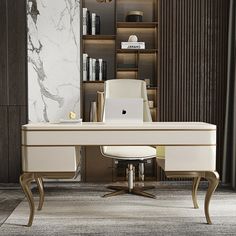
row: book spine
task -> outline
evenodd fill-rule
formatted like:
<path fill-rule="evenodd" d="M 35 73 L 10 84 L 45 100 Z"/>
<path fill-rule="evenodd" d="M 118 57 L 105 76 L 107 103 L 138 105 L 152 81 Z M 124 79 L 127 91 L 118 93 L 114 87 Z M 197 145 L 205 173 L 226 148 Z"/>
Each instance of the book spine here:
<path fill-rule="evenodd" d="M 90 58 L 89 61 L 89 81 L 92 81 L 92 71 L 93 73 L 92 66 L 92 60 L 94 59 Z"/>
<path fill-rule="evenodd" d="M 104 61 L 102 63 L 102 80 L 104 80 L 104 82 L 107 78 L 107 63 L 108 62 Z"/>
<path fill-rule="evenodd" d="M 100 16 L 96 15 L 95 24 L 95 34 L 100 34 Z"/>
<path fill-rule="evenodd" d="M 94 13 L 92 13 L 92 35 L 95 35 L 96 33 L 96 14 Z"/>
<path fill-rule="evenodd" d="M 99 59 L 99 81 L 102 81 L 102 64 L 103 60 L 101 59 Z"/>
<path fill-rule="evenodd" d="M 100 60 L 96 59 L 95 64 L 95 80 L 98 81 L 99 81 L 99 61 Z"/>
<path fill-rule="evenodd" d="M 87 81 L 89 81 L 90 71 L 90 58 L 88 55 L 86 62 L 87 78 Z"/>
<path fill-rule="evenodd" d="M 87 81 L 87 62 L 88 54 L 84 53 L 83 56 L 83 81 Z"/>
<path fill-rule="evenodd" d="M 96 59 L 92 59 L 92 81 L 95 81 L 95 69 L 96 63 Z"/>
<path fill-rule="evenodd" d="M 87 8 L 83 8 L 83 35 L 87 35 Z"/>

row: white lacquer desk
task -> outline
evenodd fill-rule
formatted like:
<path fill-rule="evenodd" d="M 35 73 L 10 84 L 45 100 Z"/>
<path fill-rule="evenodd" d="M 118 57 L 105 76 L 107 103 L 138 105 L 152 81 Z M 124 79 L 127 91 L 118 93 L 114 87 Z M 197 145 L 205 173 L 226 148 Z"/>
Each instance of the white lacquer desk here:
<path fill-rule="evenodd" d="M 94 123 L 72 124 L 53 124 L 47 123 L 22 125 L 22 164 L 23 172 L 20 178 L 20 183 L 29 203 L 30 211 L 28 226 L 32 225 L 35 210 L 33 197 L 30 187 L 31 182 L 35 179 L 39 188 L 40 198 L 38 210 L 42 208 L 44 198 L 44 194 L 42 178 L 72 178 L 76 175 L 77 159 L 77 146 L 99 145 L 136 146 L 148 145 L 157 146 L 157 161 L 164 170 L 168 177 L 193 177 L 193 183 L 192 196 L 195 209 L 198 208 L 196 194 L 201 176 L 209 181 L 209 186 L 206 194 L 205 203 L 205 215 L 208 224 L 211 224 L 209 213 L 209 205 L 211 197 L 217 186 L 219 181 L 219 176 L 215 169 L 216 165 L 216 126 L 211 124 L 196 122 L 151 122 L 153 123 L 133 124 L 114 124 Z"/>

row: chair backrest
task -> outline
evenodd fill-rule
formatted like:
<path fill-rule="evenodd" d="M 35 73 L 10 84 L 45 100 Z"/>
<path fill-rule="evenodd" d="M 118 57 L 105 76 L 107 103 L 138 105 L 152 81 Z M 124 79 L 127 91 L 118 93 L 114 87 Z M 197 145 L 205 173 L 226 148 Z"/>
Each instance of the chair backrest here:
<path fill-rule="evenodd" d="M 107 80 L 105 83 L 104 94 L 105 102 L 104 106 L 106 106 L 106 98 L 142 98 L 143 100 L 143 121 L 146 122 L 151 122 L 152 120 L 150 111 L 148 103 L 147 92 L 146 85 L 145 81 L 134 79 L 116 79 L 112 80 Z"/>

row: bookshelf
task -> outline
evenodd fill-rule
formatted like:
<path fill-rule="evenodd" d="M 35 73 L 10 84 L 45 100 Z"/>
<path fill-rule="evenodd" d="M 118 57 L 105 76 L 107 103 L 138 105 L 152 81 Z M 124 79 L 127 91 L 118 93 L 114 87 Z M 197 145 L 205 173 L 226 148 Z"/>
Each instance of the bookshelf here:
<path fill-rule="evenodd" d="M 83 8 L 87 8 L 91 13 L 95 13 L 100 16 L 100 34 L 96 35 L 81 35 L 81 41 L 82 53 L 87 53 L 90 57 L 98 59 L 101 58 L 107 62 L 107 79 L 139 79 L 149 81 L 148 90 L 148 99 L 153 102 L 153 107 L 150 108 L 153 121 L 158 121 L 159 108 L 158 73 L 158 0 L 113 0 L 110 2 L 99 2 L 95 0 L 82 0 L 81 13 Z M 124 177 L 124 173 L 120 174 L 119 166 L 115 166 L 114 162 L 109 158 L 102 158 L 98 147 L 87 147 L 85 150 L 86 159 L 85 160 L 85 181 L 109 181 L 120 180 Z M 90 113 L 90 104 L 97 100 L 97 91 L 104 91 L 104 81 L 81 81 L 82 107 L 82 116 L 84 121 L 89 121 Z M 121 49 L 121 42 L 127 41 L 130 35 L 136 35 L 139 42 L 145 42 L 145 49 Z M 143 11 L 143 18 L 142 22 L 126 22 L 127 11 L 138 10 Z M 158 175 L 155 162 L 153 160 L 152 163 L 148 163 L 145 169 L 146 173 L 146 179 L 156 179 Z M 97 165 L 103 166 L 102 170 L 95 170 Z"/>

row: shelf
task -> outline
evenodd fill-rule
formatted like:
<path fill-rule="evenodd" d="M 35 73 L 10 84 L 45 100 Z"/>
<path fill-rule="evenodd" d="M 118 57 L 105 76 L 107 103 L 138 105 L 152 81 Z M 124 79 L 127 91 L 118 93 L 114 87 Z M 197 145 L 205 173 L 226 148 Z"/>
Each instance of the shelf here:
<path fill-rule="evenodd" d="M 155 28 L 158 24 L 158 22 L 117 22 L 117 28 Z"/>
<path fill-rule="evenodd" d="M 104 81 L 83 81 L 83 83 L 104 83 Z"/>
<path fill-rule="evenodd" d="M 118 73 L 120 71 L 138 71 L 138 68 L 117 68 Z"/>
<path fill-rule="evenodd" d="M 152 54 L 150 53 L 155 53 L 159 51 L 156 49 L 117 49 L 117 53 L 148 53 Z"/>
<path fill-rule="evenodd" d="M 116 36 L 114 35 L 83 35 L 82 38 L 84 40 L 115 40 L 116 38 Z"/>

